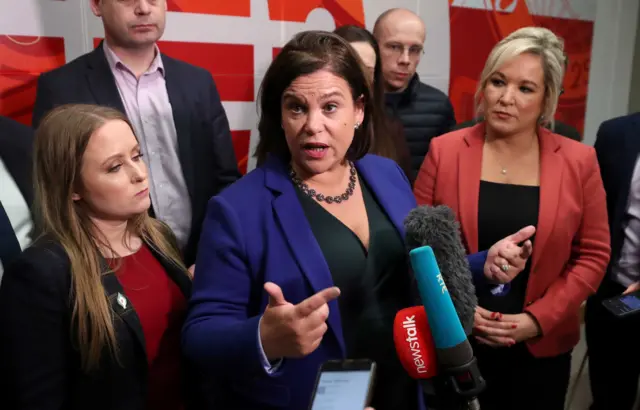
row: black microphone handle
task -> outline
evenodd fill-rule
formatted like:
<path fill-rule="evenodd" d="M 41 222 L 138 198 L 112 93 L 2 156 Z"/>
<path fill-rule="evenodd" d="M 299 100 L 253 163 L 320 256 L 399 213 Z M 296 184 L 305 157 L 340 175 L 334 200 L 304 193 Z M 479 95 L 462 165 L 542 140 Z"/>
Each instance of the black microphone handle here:
<path fill-rule="evenodd" d="M 434 388 L 437 400 L 437 410 L 479 410 L 480 406 L 477 398 L 479 394 L 483 392 L 486 387 L 486 382 L 480 373 L 477 361 L 472 352 L 469 342 L 466 340 L 462 343 L 452 348 L 438 350 L 438 356 L 440 368 L 439 373 L 436 377 Z M 456 352 L 465 354 L 450 354 Z"/>

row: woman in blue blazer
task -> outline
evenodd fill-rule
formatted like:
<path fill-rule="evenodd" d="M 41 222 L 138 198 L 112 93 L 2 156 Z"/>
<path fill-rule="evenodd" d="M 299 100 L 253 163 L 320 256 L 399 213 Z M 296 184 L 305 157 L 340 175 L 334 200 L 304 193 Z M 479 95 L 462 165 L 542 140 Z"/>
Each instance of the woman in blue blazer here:
<path fill-rule="evenodd" d="M 188 317 L 183 332 L 184 353 L 217 380 L 212 388 L 216 409 L 283 409 L 300 410 L 308 408 L 318 368 L 328 359 L 369 358 L 379 365 L 372 402 L 376 410 L 397 409 L 417 409 L 423 406 L 417 383 L 407 377 L 396 357 L 392 334 L 393 320 L 398 310 L 417 303 L 411 298 L 411 282 L 404 244 L 403 218 L 417 205 L 406 177 L 395 161 L 368 154 L 372 136 L 370 117 L 373 101 L 356 53 L 342 38 L 327 32 L 306 32 L 296 35 L 277 56 L 265 76 L 261 92 L 260 140 L 256 153 L 261 166 L 211 200 L 202 233 Z M 487 252 L 470 259 L 474 268 L 482 277 Z M 504 239 L 488 252 L 497 254 L 500 247 L 512 249 L 515 245 Z M 510 264 L 525 266 L 519 254 L 509 260 Z"/>

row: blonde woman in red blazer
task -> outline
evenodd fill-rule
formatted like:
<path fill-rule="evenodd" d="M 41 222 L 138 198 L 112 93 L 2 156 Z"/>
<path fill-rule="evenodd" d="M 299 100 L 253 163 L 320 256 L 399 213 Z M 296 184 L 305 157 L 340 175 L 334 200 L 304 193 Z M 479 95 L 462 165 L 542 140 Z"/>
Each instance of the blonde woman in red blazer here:
<path fill-rule="evenodd" d="M 580 338 L 579 310 L 581 305 L 597 288 L 604 275 L 610 252 L 605 194 L 594 149 L 551 132 L 543 127 L 554 114 L 561 89 L 564 57 L 562 40 L 544 28 L 524 28 L 513 33 L 494 47 L 483 71 L 477 96 L 479 112 L 486 120 L 473 127 L 456 131 L 434 139 L 415 183 L 415 194 L 419 204 L 446 205 L 453 209 L 459 220 L 465 245 L 469 253 L 477 252 L 504 232 L 516 230 L 526 225 L 536 225 L 532 256 L 525 269 L 504 286 L 477 290 L 479 304 L 476 315 L 474 349 L 489 388 L 479 397 L 483 409 L 562 410 L 570 375 L 571 351 Z M 505 273 L 510 270 L 507 261 L 498 261 Z"/>

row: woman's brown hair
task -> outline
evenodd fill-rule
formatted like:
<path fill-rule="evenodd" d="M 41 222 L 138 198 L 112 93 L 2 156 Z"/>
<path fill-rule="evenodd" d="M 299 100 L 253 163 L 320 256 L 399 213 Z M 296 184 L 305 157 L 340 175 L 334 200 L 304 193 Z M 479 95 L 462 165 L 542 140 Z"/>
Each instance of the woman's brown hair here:
<path fill-rule="evenodd" d="M 100 249 L 106 249 L 115 254 L 93 223 L 81 201 L 72 201 L 72 195 L 81 184 L 81 172 L 84 154 L 91 136 L 108 121 L 124 121 L 133 129 L 125 115 L 112 108 L 80 104 L 59 106 L 47 114 L 37 129 L 34 144 L 34 175 L 35 199 L 34 212 L 38 229 L 61 244 L 69 259 L 71 270 L 71 297 L 73 301 L 72 324 L 72 336 L 80 352 L 82 369 L 88 371 L 97 367 L 105 350 L 117 358 L 118 348 L 113 323 L 113 314 L 100 277 L 110 272 L 104 262 Z M 130 220 L 127 227 L 129 233 L 141 237 L 145 243 L 187 274 L 187 270 L 182 263 L 171 232 L 167 226 L 143 212 Z"/>
<path fill-rule="evenodd" d="M 333 32 L 343 38 L 350 43 L 363 42 L 369 44 L 373 49 L 375 53 L 375 65 L 373 78 L 373 82 L 370 86 L 372 90 L 373 98 L 373 111 L 372 115 L 373 127 L 373 139 L 370 151 L 371 153 L 386 157 L 398 162 L 399 160 L 392 128 L 385 109 L 384 92 L 384 79 L 383 77 L 379 45 L 375 38 L 369 31 L 364 28 L 352 25 L 345 25 L 335 29 Z"/>
<path fill-rule="evenodd" d="M 261 85 L 259 96 L 260 117 L 258 128 L 260 139 L 255 152 L 258 165 L 262 164 L 269 154 L 275 155 L 287 161 L 291 158 L 282 127 L 282 114 L 281 110 L 283 93 L 296 78 L 322 70 L 327 70 L 344 79 L 350 85 L 353 101 L 363 97 L 364 109 L 364 118 L 362 124 L 355 132 L 353 141 L 345 157 L 350 160 L 357 160 L 369 152 L 373 137 L 373 128 L 371 118 L 373 111 L 373 97 L 365 74 L 361 66 L 360 58 L 347 41 L 335 34 L 324 31 L 305 31 L 297 34 L 288 42 L 276 57 L 268 69 Z"/>

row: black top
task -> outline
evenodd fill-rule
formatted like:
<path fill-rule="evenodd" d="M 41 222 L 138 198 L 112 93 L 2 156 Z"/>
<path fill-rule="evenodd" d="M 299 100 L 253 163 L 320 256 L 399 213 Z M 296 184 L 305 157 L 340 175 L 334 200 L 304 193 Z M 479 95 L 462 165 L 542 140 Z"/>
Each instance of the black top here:
<path fill-rule="evenodd" d="M 478 210 L 478 249 L 488 249 L 499 240 L 510 235 L 528 225 L 537 225 L 539 205 L 539 187 L 496 183 L 481 180 Z M 509 314 L 515 314 L 523 311 L 526 290 L 530 269 L 530 258 L 524 270 L 513 279 L 510 290 L 505 296 L 494 296 L 488 292 L 484 292 L 478 295 L 479 305 L 491 311 Z"/>
<path fill-rule="evenodd" d="M 397 311 L 411 305 L 409 272 L 403 239 L 375 199 L 365 183 L 360 182 L 369 221 L 370 236 L 368 252 L 356 235 L 346 226 L 312 199 L 297 190 L 306 216 L 331 272 L 334 283 L 342 291 L 338 300 L 347 355 L 351 359 L 363 358 L 376 361 L 377 369 L 372 405 L 377 410 L 408 410 L 417 408 L 416 382 L 409 378 L 397 358 L 393 338 L 393 323 Z"/>

